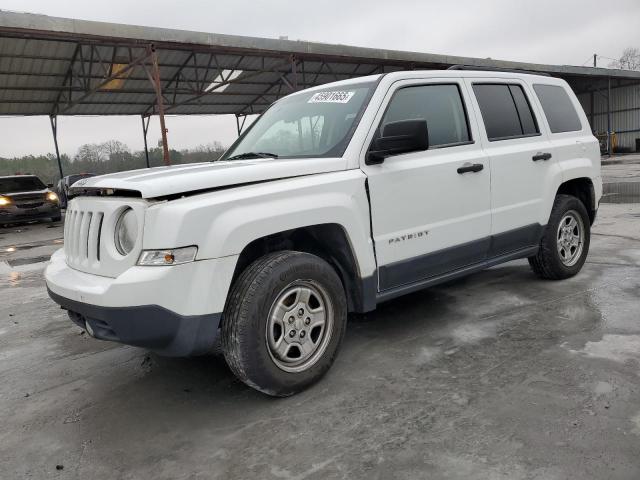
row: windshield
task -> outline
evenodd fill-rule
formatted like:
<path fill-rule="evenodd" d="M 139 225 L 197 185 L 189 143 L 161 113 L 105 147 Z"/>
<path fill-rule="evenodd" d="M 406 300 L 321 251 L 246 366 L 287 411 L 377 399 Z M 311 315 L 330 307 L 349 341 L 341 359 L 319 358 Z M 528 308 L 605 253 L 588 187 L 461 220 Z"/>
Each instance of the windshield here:
<path fill-rule="evenodd" d="M 338 157 L 342 155 L 375 87 L 376 82 L 367 82 L 305 92 L 287 97 L 275 103 L 234 143 L 221 160 L 230 160 L 242 158 Z"/>
<path fill-rule="evenodd" d="M 7 194 L 31 191 L 43 190 L 47 188 L 38 177 L 11 177 L 9 178 L 0 178 L 0 194 Z"/>

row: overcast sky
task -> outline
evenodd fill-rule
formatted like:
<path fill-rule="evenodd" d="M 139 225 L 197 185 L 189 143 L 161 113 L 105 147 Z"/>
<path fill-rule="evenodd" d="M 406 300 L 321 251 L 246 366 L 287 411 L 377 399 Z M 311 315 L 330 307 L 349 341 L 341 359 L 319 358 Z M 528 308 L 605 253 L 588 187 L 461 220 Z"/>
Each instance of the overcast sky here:
<path fill-rule="evenodd" d="M 640 47 L 640 0 L 540 0 L 527 2 L 516 0 L 459 0 L 455 1 L 385 0 L 352 1 L 256 0 L 111 0 L 104 2 L 81 0 L 0 0 L 0 9 L 41 13 L 54 16 L 231 34 L 277 38 L 282 35 L 294 39 L 372 47 L 545 63 L 578 65 L 591 64 L 593 52 L 615 59 L 627 45 Z M 140 117 L 61 117 L 59 121 L 59 139 L 62 152 L 74 155 L 80 145 L 115 139 L 125 142 L 133 149 L 143 149 Z M 0 157 L 54 152 L 48 117 L 22 118 L 4 118 L 0 119 Z M 235 137 L 235 118 L 199 116 L 195 117 L 168 117 L 169 141 L 173 148 L 190 148 L 217 140 L 228 146 Z M 159 136 L 158 120 L 153 117 L 149 140 L 153 145 Z M 606 66 L 611 60 L 602 57 L 599 66 Z"/>

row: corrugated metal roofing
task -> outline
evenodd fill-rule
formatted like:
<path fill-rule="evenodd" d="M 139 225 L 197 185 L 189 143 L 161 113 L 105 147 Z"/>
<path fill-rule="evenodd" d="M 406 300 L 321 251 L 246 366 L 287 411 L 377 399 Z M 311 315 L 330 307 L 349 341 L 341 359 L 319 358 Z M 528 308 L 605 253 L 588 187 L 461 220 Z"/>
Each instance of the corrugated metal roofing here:
<path fill-rule="evenodd" d="M 583 67 L 547 65 L 367 48 L 306 42 L 225 35 L 58 18 L 41 15 L 0 11 L 0 115 L 142 115 L 154 113 L 155 92 L 144 68 L 140 65 L 130 69 L 118 79 L 105 83 L 113 72 L 148 54 L 148 48 L 152 43 L 157 52 L 162 89 L 167 114 L 247 114 L 260 112 L 273 101 L 297 88 L 305 88 L 338 80 L 403 69 L 439 69 L 458 64 L 497 68 L 521 69 L 547 73 L 564 78 L 578 91 L 602 88 L 604 80 L 610 77 L 618 86 L 640 82 L 640 72 Z M 148 58 L 144 63 L 150 68 Z"/>
<path fill-rule="evenodd" d="M 636 151 L 636 140 L 640 138 L 640 85 L 617 88 L 612 91 L 610 106 L 611 126 L 612 133 L 616 135 L 616 146 L 632 151 Z M 608 116 L 606 92 L 602 94 L 582 94 L 578 96 L 592 127 L 593 131 L 604 136 L 608 128 Z"/>

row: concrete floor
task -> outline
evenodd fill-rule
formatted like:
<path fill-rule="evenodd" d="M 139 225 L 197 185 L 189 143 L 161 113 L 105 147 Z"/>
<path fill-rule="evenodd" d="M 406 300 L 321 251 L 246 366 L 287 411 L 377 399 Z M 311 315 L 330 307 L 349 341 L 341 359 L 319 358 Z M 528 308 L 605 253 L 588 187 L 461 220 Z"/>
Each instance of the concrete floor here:
<path fill-rule="evenodd" d="M 44 224 L 0 230 L 0 478 L 165 479 L 423 479 L 640 479 L 640 204 L 601 206 L 587 263 L 579 276 L 563 282 L 538 281 L 523 260 L 513 262 L 458 281 L 387 303 L 375 313 L 352 319 L 341 354 L 325 379 L 306 392 L 288 399 L 269 399 L 235 380 L 220 357 L 166 360 L 140 349 L 89 339 L 45 295 L 42 258 L 59 246 L 62 228 Z M 36 246 L 13 250 L 12 245 L 29 242 Z"/>
<path fill-rule="evenodd" d="M 613 156 L 609 158 L 603 158 L 602 163 L 603 195 L 602 203 L 640 203 L 640 154 L 628 154 L 624 155 Z"/>

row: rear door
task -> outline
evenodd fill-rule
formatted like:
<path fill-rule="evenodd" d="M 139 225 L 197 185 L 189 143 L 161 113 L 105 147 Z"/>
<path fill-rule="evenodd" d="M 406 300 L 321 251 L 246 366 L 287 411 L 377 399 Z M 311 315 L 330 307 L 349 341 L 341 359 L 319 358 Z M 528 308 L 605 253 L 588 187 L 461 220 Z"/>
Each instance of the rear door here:
<path fill-rule="evenodd" d="M 537 109 L 537 103 L 531 102 L 532 92 L 525 82 L 516 79 L 474 78 L 465 80 L 474 97 L 473 104 L 479 120 L 482 144 L 491 161 L 491 180 L 492 238 L 488 256 L 495 257 L 537 245 L 545 221 L 543 213 L 548 195 L 547 189 L 558 167 L 553 148 L 546 131 L 541 128 L 540 113 Z"/>
<path fill-rule="evenodd" d="M 371 205 L 372 227 L 379 270 L 379 289 L 383 291 L 421 281 L 484 260 L 488 249 L 490 226 L 490 172 L 489 163 L 477 140 L 478 136 L 477 123 L 468 116 L 469 95 L 461 78 L 410 80 L 396 82 L 387 95 L 377 116 L 367 144 L 390 122 L 414 119 L 426 119 L 428 126 L 429 150 L 390 156 L 380 165 L 364 165 L 364 151 L 361 165 L 368 178 Z M 467 169 L 476 164 L 474 171 Z"/>
<path fill-rule="evenodd" d="M 545 125 L 549 132 L 550 140 L 555 150 L 557 160 L 560 168 L 570 168 L 574 170 L 579 166 L 583 168 L 585 176 L 593 175 L 593 171 L 599 171 L 600 155 L 597 147 L 598 143 L 591 131 L 590 126 L 575 95 L 567 84 L 554 79 L 540 79 L 532 82 L 532 86 L 544 114 Z"/>

